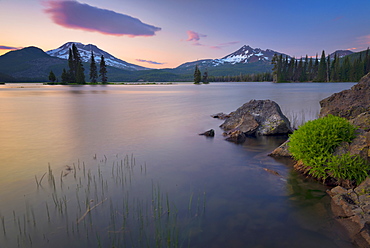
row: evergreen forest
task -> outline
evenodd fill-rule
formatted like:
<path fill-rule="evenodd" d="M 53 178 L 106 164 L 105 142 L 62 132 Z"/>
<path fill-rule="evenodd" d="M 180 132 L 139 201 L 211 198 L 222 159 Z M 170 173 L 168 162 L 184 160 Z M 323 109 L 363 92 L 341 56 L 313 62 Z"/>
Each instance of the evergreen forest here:
<path fill-rule="evenodd" d="M 359 53 L 354 56 L 351 55 L 340 58 L 335 52 L 334 57 L 330 56 L 325 57 L 325 51 L 323 51 L 320 60 L 316 54 L 316 58 L 308 57 L 297 59 L 275 54 L 272 61 L 273 66 L 273 70 L 272 74 L 274 82 L 357 82 L 370 71 L 370 53 L 369 48 L 364 52 Z"/>

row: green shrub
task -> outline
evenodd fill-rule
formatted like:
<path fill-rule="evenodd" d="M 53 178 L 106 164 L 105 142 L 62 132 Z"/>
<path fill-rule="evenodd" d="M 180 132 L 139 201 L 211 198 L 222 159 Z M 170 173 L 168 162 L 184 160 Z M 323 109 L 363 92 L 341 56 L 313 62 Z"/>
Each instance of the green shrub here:
<path fill-rule="evenodd" d="M 357 156 L 352 156 L 348 154 L 344 154 L 338 157 L 333 155 L 334 149 L 343 142 L 351 142 L 355 136 L 356 127 L 352 125 L 345 119 L 340 117 L 329 115 L 329 116 L 310 121 L 299 127 L 290 137 L 289 149 L 295 160 L 301 160 L 304 164 L 304 165 L 309 167 L 309 174 L 316 178 L 325 180 L 330 175 L 335 178 L 340 179 L 345 179 L 354 180 L 358 183 L 365 179 L 368 174 L 369 166 L 365 160 Z"/>
<path fill-rule="evenodd" d="M 357 155 L 351 155 L 350 153 L 346 153 L 339 156 L 332 156 L 330 161 L 327 166 L 329 171 L 334 178 L 343 179 L 347 179 L 355 181 L 358 184 L 365 180 L 368 175 L 369 170 L 370 166 L 364 159 Z"/>

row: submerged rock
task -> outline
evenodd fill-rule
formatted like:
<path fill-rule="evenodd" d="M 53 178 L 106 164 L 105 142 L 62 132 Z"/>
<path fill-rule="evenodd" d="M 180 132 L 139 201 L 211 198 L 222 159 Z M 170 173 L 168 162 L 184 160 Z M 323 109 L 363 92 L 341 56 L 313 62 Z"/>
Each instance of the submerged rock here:
<path fill-rule="evenodd" d="M 214 137 L 215 133 L 213 129 L 211 129 L 203 133 L 202 133 L 198 135 L 203 135 L 207 137 Z"/>
<path fill-rule="evenodd" d="M 279 135 L 291 133 L 293 131 L 290 125 L 290 123 L 286 116 L 283 115 L 280 108 L 278 104 L 273 101 L 269 100 L 251 100 L 250 102 L 246 103 L 234 112 L 230 113 L 228 118 L 225 121 L 220 127 L 225 130 L 228 136 L 235 136 L 235 133 L 242 133 L 246 136 L 257 135 Z"/>
<path fill-rule="evenodd" d="M 226 140 L 229 141 L 236 143 L 243 143 L 246 139 L 247 136 L 241 131 L 239 130 L 233 130 L 235 131 L 226 132 L 222 135 L 226 136 Z"/>
<path fill-rule="evenodd" d="M 211 115 L 211 117 L 223 120 L 228 118 L 231 116 L 229 114 L 219 113 Z"/>
<path fill-rule="evenodd" d="M 274 157 L 292 157 L 292 154 L 289 152 L 288 147 L 289 149 L 288 144 L 289 140 L 287 140 L 269 154 L 267 155 Z"/>

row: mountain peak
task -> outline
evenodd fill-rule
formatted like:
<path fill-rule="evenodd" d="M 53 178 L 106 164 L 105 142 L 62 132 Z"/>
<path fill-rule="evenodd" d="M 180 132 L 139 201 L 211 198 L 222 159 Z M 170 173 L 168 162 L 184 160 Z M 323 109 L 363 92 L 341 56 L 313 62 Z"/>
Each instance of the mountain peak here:
<path fill-rule="evenodd" d="M 54 57 L 58 57 L 64 59 L 68 59 L 69 55 L 69 50 L 74 43 L 78 50 L 80 55 L 83 62 L 89 62 L 91 58 L 91 53 L 94 53 L 95 62 L 99 63 L 101 59 L 101 56 L 104 56 L 105 61 L 107 65 L 118 68 L 133 71 L 141 70 L 145 70 L 149 68 L 147 68 L 132 64 L 117 58 L 94 45 L 95 44 L 88 44 L 86 45 L 82 43 L 78 42 L 68 42 L 56 49 L 47 51 L 46 53 Z"/>
<path fill-rule="evenodd" d="M 332 53 L 329 55 L 331 59 L 334 59 L 335 55 L 336 55 L 340 58 L 344 57 L 353 53 L 352 51 L 348 50 L 336 50 L 336 51 Z"/>
<path fill-rule="evenodd" d="M 269 49 L 265 50 L 259 49 L 261 48 L 253 48 L 248 45 L 243 45 L 240 49 L 222 58 L 223 63 L 229 63 L 233 64 L 240 63 L 251 63 L 259 61 L 271 61 L 275 53 L 280 55 L 280 53 L 274 51 Z"/>
<path fill-rule="evenodd" d="M 272 58 L 276 54 L 280 55 L 281 54 L 285 56 L 290 57 L 288 55 L 274 51 L 270 49 L 263 50 L 259 48 L 253 48 L 248 45 L 244 45 L 236 51 L 222 58 L 218 59 L 207 59 L 198 61 L 188 62 L 181 65 L 176 68 L 179 69 L 185 69 L 192 68 L 197 65 L 203 68 L 208 68 L 221 66 L 226 65 L 224 66 L 239 64 L 243 65 L 244 64 L 248 64 L 256 62 L 261 62 L 268 67 L 271 65 Z"/>

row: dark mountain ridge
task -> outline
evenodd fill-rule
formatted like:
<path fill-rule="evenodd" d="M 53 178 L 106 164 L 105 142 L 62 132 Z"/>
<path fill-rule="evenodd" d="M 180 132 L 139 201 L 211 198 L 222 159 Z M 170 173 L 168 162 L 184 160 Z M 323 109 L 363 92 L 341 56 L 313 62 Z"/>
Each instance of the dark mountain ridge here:
<path fill-rule="evenodd" d="M 271 61 L 274 54 L 281 54 L 289 58 L 291 56 L 268 49 L 266 51 L 259 48 L 253 48 L 245 45 L 236 51 L 219 59 L 208 59 L 189 62 L 183 64 L 175 68 L 161 69 L 135 68 L 129 66 L 134 65 L 124 62 L 128 64 L 125 69 L 120 68 L 116 66 L 107 66 L 108 72 L 108 80 L 112 82 L 119 81 L 192 81 L 195 66 L 197 65 L 203 73 L 207 69 L 209 76 L 233 76 L 243 74 L 251 74 L 271 72 L 272 68 Z M 73 43 L 67 43 L 57 49 L 51 50 L 46 53 L 41 49 L 36 47 L 29 47 L 18 50 L 12 51 L 0 56 L 0 81 L 15 81 L 44 82 L 48 81 L 48 76 L 51 70 L 59 79 L 63 70 L 68 68 L 68 54 L 65 53 Z M 96 61 L 102 55 L 112 59 L 111 61 L 116 58 L 100 49 L 96 46 L 91 44 L 85 45 L 78 43 L 76 44 L 82 58 L 84 58 L 84 64 L 86 80 L 89 81 L 88 74 L 91 51 L 96 55 Z M 48 55 L 53 53 L 53 56 Z"/>

